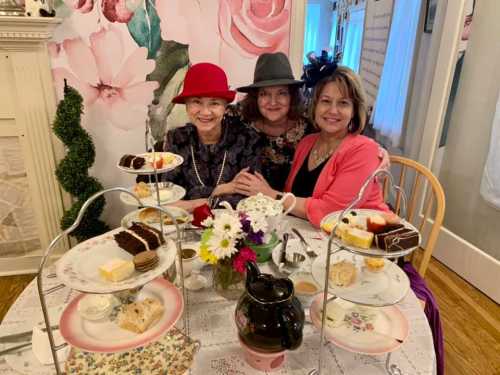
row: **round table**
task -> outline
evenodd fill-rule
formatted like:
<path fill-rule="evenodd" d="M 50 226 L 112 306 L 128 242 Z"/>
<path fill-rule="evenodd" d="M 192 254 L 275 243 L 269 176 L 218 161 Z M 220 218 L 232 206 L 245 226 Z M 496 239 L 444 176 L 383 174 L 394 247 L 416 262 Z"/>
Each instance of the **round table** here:
<path fill-rule="evenodd" d="M 190 375 L 244 375 L 263 374 L 248 366 L 243 358 L 233 318 L 236 301 L 229 301 L 218 295 L 209 287 L 198 291 L 188 291 L 185 312 L 187 316 L 189 336 L 202 342 L 201 350 L 196 354 L 194 364 L 190 371 Z M 435 374 L 436 363 L 431 331 L 421 305 L 412 290 L 398 305 L 410 323 L 410 332 L 408 337 L 399 349 L 392 353 L 391 364 L 395 364 L 402 374 L 413 374 L 428 375 Z M 326 352 L 323 374 L 362 374 L 379 375 L 387 374 L 385 367 L 386 356 L 373 356 L 351 353 L 329 343 L 325 348 Z M 28 330 L 42 320 L 42 316 L 35 279 L 23 292 L 10 309 L 0 327 L 0 336 L 12 333 Z M 319 332 L 312 324 L 305 324 L 303 343 L 299 349 L 288 353 L 285 365 L 277 374 L 304 375 L 317 366 L 319 339 Z M 326 241 L 320 237 L 319 232 L 304 221 L 296 218 L 288 218 L 285 223 L 289 228 L 293 227 L 299 229 L 316 251 L 326 251 Z M 50 313 L 57 315 L 77 293 L 65 287 L 47 296 L 47 301 Z M 41 375 L 55 373 L 52 366 L 41 366 L 29 351 L 22 358 L 21 365 L 23 372 Z M 0 374 L 18 374 L 4 360 L 0 357 Z M 45 282 L 46 289 L 58 284 L 57 278 L 49 277 Z M 276 272 L 274 265 L 267 264 L 260 267 L 263 272 Z M 211 273 L 206 267 L 202 273 L 210 279 Z M 0 350 L 11 345 L 0 344 Z M 51 324 L 57 324 L 57 320 L 53 318 Z M 47 276 L 54 270 L 48 269 Z"/>

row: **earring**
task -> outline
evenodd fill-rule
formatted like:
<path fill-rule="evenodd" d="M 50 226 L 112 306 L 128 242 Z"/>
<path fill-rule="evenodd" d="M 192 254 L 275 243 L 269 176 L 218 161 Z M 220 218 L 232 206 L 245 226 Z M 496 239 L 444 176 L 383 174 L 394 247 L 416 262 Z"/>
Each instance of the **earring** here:
<path fill-rule="evenodd" d="M 352 122 L 352 118 L 348 125 L 348 132 L 351 133 L 354 131 L 354 124 Z"/>

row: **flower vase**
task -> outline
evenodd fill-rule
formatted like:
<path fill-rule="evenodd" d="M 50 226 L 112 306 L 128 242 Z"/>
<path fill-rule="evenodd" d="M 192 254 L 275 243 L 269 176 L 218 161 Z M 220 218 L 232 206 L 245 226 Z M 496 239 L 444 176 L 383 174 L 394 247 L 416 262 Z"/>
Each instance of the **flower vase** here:
<path fill-rule="evenodd" d="M 231 263 L 232 262 L 220 261 L 213 266 L 213 286 L 216 292 L 216 293 L 229 300 L 237 300 L 245 290 L 245 273 L 236 272 Z"/>

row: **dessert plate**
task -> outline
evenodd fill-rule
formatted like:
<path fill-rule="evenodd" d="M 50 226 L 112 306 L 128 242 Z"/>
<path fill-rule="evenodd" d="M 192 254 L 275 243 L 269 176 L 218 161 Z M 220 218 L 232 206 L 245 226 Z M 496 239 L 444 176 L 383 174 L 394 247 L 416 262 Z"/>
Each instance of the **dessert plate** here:
<path fill-rule="evenodd" d="M 160 204 L 167 204 L 176 202 L 182 199 L 185 195 L 186 191 L 183 187 L 178 185 L 173 184 L 168 188 L 160 188 Z M 144 205 L 156 206 L 158 204 L 155 186 L 154 184 L 151 184 L 151 195 L 143 198 L 139 198 Z M 137 200 L 132 196 L 126 193 L 120 193 L 120 198 L 123 203 L 134 206 L 139 206 Z M 133 186 L 127 189 L 135 195 Z"/>
<path fill-rule="evenodd" d="M 294 253 L 298 253 L 304 255 L 305 259 L 302 263 L 300 267 L 296 267 L 296 268 L 285 265 L 283 269 L 284 269 L 286 273 L 290 274 L 304 269 L 308 266 L 310 266 L 310 261 L 303 249 L 301 245 L 299 240 L 291 237 L 288 241 L 286 250 L 287 258 L 290 258 Z M 281 255 L 282 245 L 280 240 L 277 245 L 273 248 L 272 253 L 272 260 L 275 265 L 279 268 Z"/>
<path fill-rule="evenodd" d="M 153 159 L 154 155 L 158 158 L 164 158 L 164 165 L 160 168 L 155 170 L 158 173 L 163 173 L 174 169 L 183 163 L 183 157 L 179 155 L 173 153 L 167 152 L 152 152 L 148 153 L 144 153 L 135 155 L 146 159 L 145 165 L 139 169 L 135 169 L 122 166 L 117 163 L 117 167 L 121 170 L 128 173 L 135 174 L 143 175 L 148 174 L 154 174 L 155 171 L 151 163 Z M 165 164 L 165 160 L 169 160 L 169 162 Z"/>
<path fill-rule="evenodd" d="M 339 347 L 352 352 L 370 355 L 379 355 L 393 351 L 399 348 L 409 335 L 409 324 L 407 319 L 398 307 L 394 306 L 379 307 L 375 308 L 357 305 L 337 299 L 329 302 L 329 308 L 324 332 L 327 339 Z M 323 294 L 318 294 L 310 307 L 310 314 L 313 324 L 320 330 L 321 324 L 323 300 Z M 333 322 L 329 320 L 331 310 L 335 316 Z"/>
<path fill-rule="evenodd" d="M 141 218 L 140 213 L 147 209 L 139 209 L 131 212 L 122 218 L 121 223 L 121 227 L 127 228 L 131 226 L 132 222 L 141 222 L 146 224 L 160 231 L 160 227 L 159 220 L 155 222 L 153 220 L 145 219 Z M 168 206 L 163 208 L 165 208 L 171 212 L 175 218 L 186 218 L 186 221 L 183 223 L 178 223 L 181 228 L 192 220 L 192 216 L 186 211 L 184 209 L 172 206 Z M 165 234 L 175 232 L 175 225 L 164 223 L 168 218 L 164 214 L 164 220 L 163 231 Z"/>
<path fill-rule="evenodd" d="M 122 230 L 122 228 L 118 228 L 104 234 L 80 243 L 65 253 L 61 259 L 57 262 L 56 271 L 58 277 L 62 283 L 73 289 L 89 293 L 111 293 L 136 288 L 143 285 L 159 276 L 169 268 L 173 263 L 176 255 L 176 250 L 174 242 L 167 238 L 165 244 L 161 246 L 156 250 L 159 258 L 159 262 L 157 266 L 149 271 L 142 273 L 136 271 L 127 279 L 117 282 L 112 282 L 106 281 L 100 277 L 98 267 L 110 260 L 114 258 L 118 258 L 126 260 L 131 260 L 133 256 L 119 247 L 113 237 L 114 234 Z"/>
<path fill-rule="evenodd" d="M 367 249 L 361 248 L 351 245 L 342 245 L 341 239 L 337 237 L 334 237 L 336 243 L 340 246 L 347 247 L 357 254 L 368 256 L 380 256 L 394 258 L 401 257 L 411 253 L 413 251 L 418 248 L 418 246 L 411 248 L 398 251 L 389 251 L 378 249 L 373 243 L 371 248 Z M 342 212 L 337 211 L 324 216 L 320 223 L 320 228 L 323 228 L 326 223 L 330 223 L 337 219 Z M 353 209 L 360 217 L 366 217 L 380 214 L 380 211 L 367 209 Z M 412 224 L 402 219 L 401 222 L 406 228 L 411 229 L 418 233 L 420 232 Z M 331 235 L 322 229 L 320 230 L 321 234 L 327 239 Z M 421 235 L 419 234 L 419 245 L 421 242 Z"/>
<path fill-rule="evenodd" d="M 345 300 L 355 303 L 373 306 L 385 306 L 394 304 L 402 300 L 408 292 L 410 287 L 410 283 L 408 278 L 401 268 L 391 261 L 384 259 L 385 265 L 383 269 L 377 272 L 369 271 L 364 265 L 364 261 L 363 257 L 346 251 L 341 251 L 331 255 L 330 264 L 337 263 L 344 260 L 354 263 L 356 270 L 356 276 L 354 282 L 348 286 L 338 286 L 334 284 L 332 280 L 329 280 L 329 292 Z M 311 269 L 314 280 L 321 286 L 322 291 L 324 287 L 326 268 L 326 254 L 323 254 L 314 260 Z"/>
<path fill-rule="evenodd" d="M 162 337 L 177 321 L 182 313 L 184 305 L 181 293 L 173 284 L 160 277 L 145 285 L 138 294 L 137 299 L 154 298 L 160 301 L 165 309 L 159 320 L 143 333 L 139 334 L 120 328 L 116 321 L 116 314 L 111 314 L 110 318 L 97 321 L 84 320 L 77 311 L 78 303 L 86 294 L 81 294 L 70 302 L 62 314 L 59 325 L 61 334 L 66 341 L 74 347 L 88 352 L 111 353 L 124 351 L 145 345 Z"/>

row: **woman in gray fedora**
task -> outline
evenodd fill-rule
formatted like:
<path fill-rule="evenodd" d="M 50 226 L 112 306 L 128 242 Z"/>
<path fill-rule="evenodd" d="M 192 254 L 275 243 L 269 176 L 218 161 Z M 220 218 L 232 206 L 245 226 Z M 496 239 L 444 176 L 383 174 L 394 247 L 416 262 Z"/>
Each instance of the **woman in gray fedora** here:
<path fill-rule="evenodd" d="M 273 188 L 281 191 L 284 187 L 285 181 L 290 170 L 295 149 L 299 141 L 306 135 L 316 131 L 305 116 L 305 110 L 300 88 L 303 82 L 294 78 L 289 60 L 285 54 L 278 52 L 276 53 L 265 53 L 259 56 L 254 73 L 254 82 L 250 85 L 238 88 L 237 91 L 247 93 L 245 98 L 227 112 L 228 115 L 240 117 L 260 134 L 262 142 L 261 166 L 262 174 Z"/>

